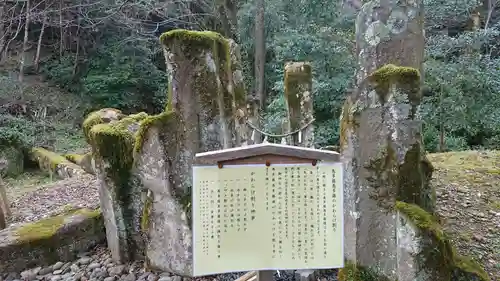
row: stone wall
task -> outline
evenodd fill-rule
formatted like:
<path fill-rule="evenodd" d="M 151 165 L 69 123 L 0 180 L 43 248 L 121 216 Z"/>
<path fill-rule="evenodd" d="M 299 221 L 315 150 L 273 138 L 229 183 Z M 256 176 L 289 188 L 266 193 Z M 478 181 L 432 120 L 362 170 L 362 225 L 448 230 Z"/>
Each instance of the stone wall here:
<path fill-rule="evenodd" d="M 59 261 L 70 261 L 74 259 L 79 252 L 84 252 L 97 245 L 105 242 L 105 236 L 104 223 L 100 210 L 81 209 L 72 211 L 65 214 L 45 219 L 37 222 L 27 223 L 10 227 L 0 231 L 0 272 L 18 272 L 22 271 L 26 268 L 49 265 Z"/>

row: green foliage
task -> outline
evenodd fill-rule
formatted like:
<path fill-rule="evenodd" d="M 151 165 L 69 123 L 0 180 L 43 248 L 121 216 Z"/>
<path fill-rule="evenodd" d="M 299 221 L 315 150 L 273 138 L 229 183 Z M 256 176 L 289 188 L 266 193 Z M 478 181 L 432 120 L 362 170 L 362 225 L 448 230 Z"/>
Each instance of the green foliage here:
<path fill-rule="evenodd" d="M 421 115 L 425 122 L 424 135 L 426 149 L 433 152 L 440 149 L 440 136 L 444 141 L 444 150 L 461 150 L 479 147 L 496 149 L 500 148 L 500 84 L 498 80 L 500 73 L 500 21 L 497 15 L 500 7 L 496 7 L 486 29 L 470 32 L 470 15 L 479 10 L 483 26 L 487 20 L 488 12 L 480 0 L 461 0 L 455 1 L 425 0 L 426 58 L 424 69 L 425 83 L 430 95 L 424 96 Z M 340 1 L 325 1 L 274 0 L 266 2 L 265 16 L 266 60 L 265 70 L 267 99 L 267 109 L 264 115 L 264 130 L 273 133 L 282 133 L 282 121 L 286 114 L 283 92 L 283 65 L 289 61 L 309 61 L 313 70 L 313 90 L 317 146 L 334 145 L 339 143 L 339 122 L 340 110 L 348 89 L 353 81 L 356 63 L 354 53 L 354 14 L 344 9 Z M 43 70 L 50 81 L 79 95 L 81 99 L 90 103 L 86 112 L 103 107 L 119 108 L 126 113 L 144 111 L 157 114 L 163 110 L 166 97 L 166 79 L 165 68 L 159 42 L 133 33 L 129 29 L 116 26 L 107 26 L 99 30 L 95 48 L 79 58 L 80 62 L 75 69 L 75 55 L 70 53 L 44 65 Z M 251 90 L 254 83 L 254 26 L 256 10 L 254 1 L 246 0 L 239 3 L 238 16 L 238 34 L 243 62 L 244 77 L 247 89 Z M 164 16 L 182 19 L 181 8 L 173 8 Z M 210 19 L 205 19 L 203 26 L 207 27 L 213 26 Z M 190 24 L 198 25 L 195 19 L 186 19 Z"/>
<path fill-rule="evenodd" d="M 424 0 L 425 14 L 425 24 L 427 29 L 437 28 L 436 29 L 447 27 L 449 28 L 460 27 L 468 20 L 471 12 L 478 6 L 482 5 L 482 1 L 474 0 L 457 0 L 453 1 L 433 0 Z"/>
<path fill-rule="evenodd" d="M 28 148 L 37 141 L 37 134 L 41 133 L 41 128 L 37 123 L 27 120 L 23 118 L 15 117 L 10 115 L 2 114 L 0 117 L 0 143 L 1 145 L 18 147 L 22 149 L 26 149 Z"/>
<path fill-rule="evenodd" d="M 119 108 L 127 112 L 135 112 L 145 110 L 151 112 L 162 112 L 166 98 L 166 75 L 157 65 L 155 59 L 159 57 L 163 60 L 162 56 L 156 56 L 160 50 L 159 42 L 142 41 L 138 39 L 133 41 L 126 41 L 111 35 L 92 52 L 84 65 L 79 66 L 80 72 L 72 76 L 73 70 L 74 55 L 70 54 L 49 63 L 43 69 L 49 79 L 58 85 L 72 92 L 77 92 L 91 103 L 91 107 L 95 109 L 106 107 Z"/>
<path fill-rule="evenodd" d="M 500 96 L 500 84 L 498 80 L 500 73 L 500 59 L 482 56 L 478 54 L 462 55 L 456 59 L 446 62 L 430 59 L 426 63 L 426 84 L 433 90 L 433 95 L 425 99 L 425 105 L 423 109 L 423 116 L 427 123 L 429 130 L 438 131 L 442 127 L 445 133 L 446 145 L 450 150 L 465 149 L 469 146 L 491 146 L 491 138 L 497 138 L 500 133 Z"/>
<path fill-rule="evenodd" d="M 425 122 L 424 135 L 426 150 L 434 152 L 439 150 L 440 133 L 443 129 L 444 150 L 464 150 L 478 147 L 493 148 L 499 147 L 500 91 L 498 80 L 500 68 L 500 60 L 498 56 L 500 30 L 497 18 L 492 18 L 487 29 L 472 32 L 466 31 L 471 13 L 479 6 L 484 24 L 487 11 L 481 10 L 481 3 L 476 0 L 443 1 L 437 0 L 425 0 L 426 45 L 425 84 L 432 96 L 424 97 L 421 113 Z M 310 61 L 313 68 L 313 85 L 315 114 L 316 138 L 318 146 L 338 143 L 338 121 L 341 106 L 346 94 L 346 89 L 352 84 L 355 65 L 355 59 L 351 53 L 353 36 L 353 15 L 346 14 L 337 2 L 311 1 L 288 1 L 277 0 L 266 2 L 266 31 L 267 45 L 266 80 L 268 99 L 264 128 L 271 133 L 280 133 L 282 119 L 287 115 L 283 97 L 283 64 L 288 61 Z M 239 13 L 240 33 L 245 70 L 247 74 L 247 86 L 252 86 L 254 21 L 255 9 L 251 0 L 241 6 Z M 443 28 L 448 28 L 447 33 L 442 32 Z"/>
<path fill-rule="evenodd" d="M 264 127 L 270 132 L 281 133 L 281 120 L 286 115 L 286 111 L 283 98 L 283 69 L 286 61 L 311 61 L 313 72 L 313 91 L 317 141 L 319 146 L 338 143 L 338 119 L 346 90 L 353 78 L 354 68 L 354 61 L 351 52 L 353 33 L 352 26 L 348 25 L 338 2 L 334 1 L 327 2 L 321 1 L 280 1 L 266 2 L 266 45 L 267 54 L 266 73 L 266 80 L 269 104 L 267 108 Z M 253 23 L 255 8 L 250 4 L 245 4 L 240 11 L 240 35 L 242 43 L 242 55 L 245 60 L 244 69 L 247 73 L 247 78 L 251 76 L 253 67 Z M 251 86 L 252 81 L 246 81 Z"/>

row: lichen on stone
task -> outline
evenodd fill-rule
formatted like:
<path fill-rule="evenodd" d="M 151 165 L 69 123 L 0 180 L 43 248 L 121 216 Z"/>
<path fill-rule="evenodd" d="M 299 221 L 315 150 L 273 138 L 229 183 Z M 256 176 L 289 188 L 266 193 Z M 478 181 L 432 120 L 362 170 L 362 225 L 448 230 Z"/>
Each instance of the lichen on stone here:
<path fill-rule="evenodd" d="M 388 27 L 383 23 L 380 21 L 375 21 L 369 25 L 365 33 L 364 38 L 367 43 L 371 46 L 375 46 L 384 40 L 385 40 L 389 39 L 390 31 Z"/>
<path fill-rule="evenodd" d="M 435 217 L 430 213 L 416 205 L 403 202 L 397 201 L 395 205 L 395 209 L 408 217 L 408 218 L 419 230 L 423 238 L 423 246 L 419 256 L 420 267 L 425 269 L 435 275 L 436 281 L 474 280 L 483 281 L 491 281 L 484 269 L 476 262 L 464 257 L 458 255 L 450 240 Z"/>
<path fill-rule="evenodd" d="M 300 114 L 301 108 L 301 98 L 304 93 L 311 90 L 310 87 L 312 83 L 312 68 L 310 64 L 305 62 L 294 62 L 285 64 L 284 85 L 284 89 L 286 101 L 290 116 L 294 116 Z M 291 123 L 289 124 L 292 129 L 298 128 L 299 124 L 297 122 L 300 120 L 297 118 L 290 118 Z"/>

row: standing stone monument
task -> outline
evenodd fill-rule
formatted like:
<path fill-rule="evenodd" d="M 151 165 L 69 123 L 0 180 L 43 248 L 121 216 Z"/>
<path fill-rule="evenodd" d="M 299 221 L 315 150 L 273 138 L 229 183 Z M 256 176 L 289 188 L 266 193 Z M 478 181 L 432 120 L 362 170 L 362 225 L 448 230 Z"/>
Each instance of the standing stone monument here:
<path fill-rule="evenodd" d="M 419 115 L 419 108 L 421 101 L 422 67 L 424 47 L 423 22 L 423 0 L 373 0 L 363 5 L 356 21 L 356 36 L 358 65 L 355 79 L 357 88 L 345 101 L 341 118 L 340 147 L 345 166 L 344 176 L 345 182 L 345 252 L 350 264 L 339 272 L 339 280 L 390 280 L 407 281 L 420 280 L 424 281 L 457 280 L 489 280 L 483 270 L 475 263 L 457 255 L 434 216 L 435 194 L 429 183 L 432 172 L 432 166 L 425 157 L 421 135 L 422 125 Z"/>
<path fill-rule="evenodd" d="M 239 111 L 244 117 L 246 103 L 238 51 L 235 43 L 214 32 L 199 32 L 183 30 L 174 30 L 161 35 L 161 41 L 165 55 L 169 85 L 166 111 L 153 117 L 143 113 L 126 116 L 117 110 L 105 109 L 90 115 L 85 122 L 84 129 L 87 139 L 92 146 L 100 185 L 100 197 L 102 210 L 105 221 L 108 244 L 114 260 L 124 262 L 133 259 L 145 259 L 146 266 L 186 276 L 192 275 L 191 193 L 192 183 L 191 167 L 196 153 L 234 147 L 245 141 L 244 129 L 235 117 Z"/>
<path fill-rule="evenodd" d="M 312 124 L 313 118 L 312 84 L 312 69 L 310 64 L 305 62 L 290 62 L 285 65 L 285 77 L 284 81 L 285 89 L 285 97 L 287 108 L 288 119 L 287 126 L 288 124 L 287 132 L 292 132 L 303 128 L 305 128 L 298 133 L 290 136 L 289 144 L 306 147 L 314 148 L 314 128 Z"/>

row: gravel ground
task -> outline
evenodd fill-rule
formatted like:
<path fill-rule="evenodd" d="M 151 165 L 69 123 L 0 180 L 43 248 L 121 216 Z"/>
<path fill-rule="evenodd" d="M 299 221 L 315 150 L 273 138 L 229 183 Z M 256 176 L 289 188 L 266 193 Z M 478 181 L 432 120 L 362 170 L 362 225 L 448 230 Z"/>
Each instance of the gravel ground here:
<path fill-rule="evenodd" d="M 123 265 L 118 265 L 112 262 L 109 251 L 104 247 L 98 247 L 87 253 L 81 254 L 77 260 L 70 262 L 58 262 L 50 266 L 27 269 L 22 272 L 0 273 L 0 281 L 33 281 L 37 280 L 44 281 L 216 281 L 234 281 L 246 272 L 224 274 L 194 278 L 185 278 L 164 272 L 145 272 L 141 262 L 136 262 Z M 99 205 L 98 186 L 95 177 L 89 175 L 77 179 L 71 178 L 44 185 L 37 189 L 17 197 L 11 204 L 12 216 L 8 221 L 12 224 L 18 224 L 23 222 L 34 221 L 62 213 L 71 208 L 95 208 Z M 295 281 L 294 271 L 280 271 L 280 274 L 275 273 L 275 281 Z M 336 270 L 322 271 L 317 281 L 336 281 Z"/>
<path fill-rule="evenodd" d="M 44 185 L 37 189 L 22 195 L 14 200 L 10 204 L 12 215 L 9 219 L 9 224 L 15 224 L 23 222 L 29 222 L 56 215 L 73 208 L 80 208 L 84 207 L 93 209 L 99 206 L 98 187 L 95 177 L 90 175 L 86 175 L 79 178 L 70 178 Z"/>
<path fill-rule="evenodd" d="M 5 281 L 33 281 L 37 280 L 42 281 L 217 281 L 234 281 L 246 272 L 233 273 L 191 278 L 176 276 L 169 273 L 155 271 L 147 272 L 144 270 L 142 262 L 136 262 L 120 265 L 115 263 L 111 260 L 109 251 L 104 247 L 100 246 L 87 253 L 80 254 L 78 259 L 72 262 L 58 262 L 50 266 L 28 269 L 19 273 L 8 273 L 0 274 L 0 280 Z M 317 281 L 336 281 L 336 270 L 323 270 L 318 277 Z M 295 281 L 294 271 L 280 271 L 280 274 L 275 273 L 275 281 Z"/>

